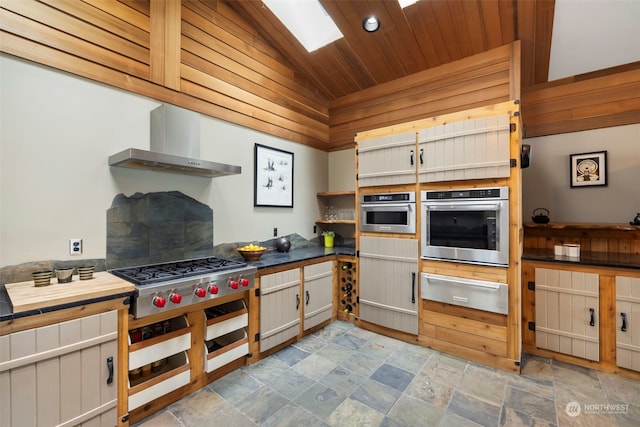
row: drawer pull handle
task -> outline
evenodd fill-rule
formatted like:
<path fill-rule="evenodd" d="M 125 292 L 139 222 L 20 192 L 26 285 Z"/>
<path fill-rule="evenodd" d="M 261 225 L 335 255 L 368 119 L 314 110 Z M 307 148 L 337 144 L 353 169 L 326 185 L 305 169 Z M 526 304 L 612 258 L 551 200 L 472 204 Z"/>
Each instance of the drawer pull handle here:
<path fill-rule="evenodd" d="M 109 376 L 105 382 L 109 385 L 113 383 L 114 366 L 113 365 L 113 357 L 109 357 L 106 359 Z"/>
<path fill-rule="evenodd" d="M 453 300 L 459 302 L 468 303 L 468 298 L 464 297 L 457 296 L 453 296 Z"/>
<path fill-rule="evenodd" d="M 425 275 L 429 281 L 434 281 L 448 282 L 465 285 L 474 286 L 488 289 L 493 290 L 499 290 L 501 285 L 485 282 L 477 281 L 470 279 L 465 280 L 464 278 L 449 278 L 445 276 L 440 276 L 425 274 Z"/>
<path fill-rule="evenodd" d="M 304 304 L 308 305 L 309 303 L 310 295 L 308 290 L 304 292 L 306 292 L 306 303 Z"/>
<path fill-rule="evenodd" d="M 424 149 L 421 148 L 420 151 L 419 156 L 420 160 L 420 164 L 424 164 L 423 158 L 424 154 Z"/>
<path fill-rule="evenodd" d="M 589 310 L 590 314 L 590 326 L 595 326 L 595 310 L 594 308 L 590 308 Z"/>
<path fill-rule="evenodd" d="M 621 331 L 624 332 L 628 331 L 627 330 L 627 314 L 625 313 L 621 313 L 622 321 Z"/>
<path fill-rule="evenodd" d="M 299 308 L 300 302 L 300 298 L 299 294 L 296 294 L 296 310 L 300 309 Z"/>
<path fill-rule="evenodd" d="M 410 165 L 414 165 L 414 151 L 412 150 L 410 150 Z"/>

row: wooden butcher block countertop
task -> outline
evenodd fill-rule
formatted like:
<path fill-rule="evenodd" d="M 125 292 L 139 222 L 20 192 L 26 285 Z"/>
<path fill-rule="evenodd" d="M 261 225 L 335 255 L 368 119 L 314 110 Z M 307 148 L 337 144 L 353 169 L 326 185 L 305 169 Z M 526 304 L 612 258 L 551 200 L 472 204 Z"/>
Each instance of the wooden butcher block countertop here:
<path fill-rule="evenodd" d="M 57 279 L 53 277 L 49 286 L 35 287 L 33 281 L 13 283 L 5 285 L 12 304 L 14 313 L 41 309 L 48 307 L 77 302 L 135 291 L 134 285 L 107 272 L 96 272 L 91 280 L 79 280 L 79 276 L 73 276 L 73 281 L 68 283 L 57 283 Z"/>

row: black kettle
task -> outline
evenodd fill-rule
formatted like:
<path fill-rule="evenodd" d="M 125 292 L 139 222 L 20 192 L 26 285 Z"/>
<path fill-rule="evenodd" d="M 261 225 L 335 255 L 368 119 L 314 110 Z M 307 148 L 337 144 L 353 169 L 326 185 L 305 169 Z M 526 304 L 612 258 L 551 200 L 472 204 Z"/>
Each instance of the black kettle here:
<path fill-rule="evenodd" d="M 545 224 L 549 223 L 550 219 L 549 216 L 549 212 L 547 209 L 543 208 L 536 208 L 533 212 L 532 220 L 534 223 L 541 224 Z"/>
<path fill-rule="evenodd" d="M 290 240 L 286 237 L 280 237 L 280 238 L 276 240 L 276 250 L 279 252 L 288 252 L 291 246 Z"/>
<path fill-rule="evenodd" d="M 630 221 L 630 225 L 640 225 L 640 213 L 637 213 L 635 217 L 631 223 Z"/>

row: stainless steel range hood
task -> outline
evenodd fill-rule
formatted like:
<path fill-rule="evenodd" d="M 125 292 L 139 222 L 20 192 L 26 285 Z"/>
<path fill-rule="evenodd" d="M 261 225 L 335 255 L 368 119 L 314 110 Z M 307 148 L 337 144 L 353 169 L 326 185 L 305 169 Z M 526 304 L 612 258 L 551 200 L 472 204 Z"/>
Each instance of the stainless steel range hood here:
<path fill-rule="evenodd" d="M 163 172 L 206 177 L 215 177 L 241 173 L 241 167 L 213 162 L 200 159 L 200 114 L 172 105 L 164 104 L 151 111 L 150 132 L 151 136 L 150 151 L 133 148 L 127 149 L 109 157 L 109 165 L 114 166 L 158 171 Z"/>

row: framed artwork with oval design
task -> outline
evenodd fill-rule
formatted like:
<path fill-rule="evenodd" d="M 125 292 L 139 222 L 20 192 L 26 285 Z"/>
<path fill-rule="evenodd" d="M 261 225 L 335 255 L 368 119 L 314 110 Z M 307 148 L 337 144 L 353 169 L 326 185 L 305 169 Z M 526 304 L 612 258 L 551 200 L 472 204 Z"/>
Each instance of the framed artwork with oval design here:
<path fill-rule="evenodd" d="M 603 186 L 607 186 L 607 151 L 601 151 L 599 152 L 583 153 L 570 155 L 570 186 L 573 188 L 580 187 Z"/>

